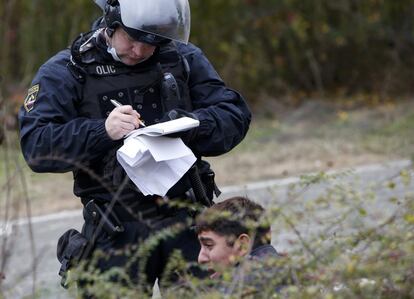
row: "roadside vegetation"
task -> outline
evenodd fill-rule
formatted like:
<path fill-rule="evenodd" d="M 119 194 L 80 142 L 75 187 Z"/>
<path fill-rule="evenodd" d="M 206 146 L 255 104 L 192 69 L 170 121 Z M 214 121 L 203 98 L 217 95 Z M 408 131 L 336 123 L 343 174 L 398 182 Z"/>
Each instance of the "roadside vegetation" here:
<path fill-rule="evenodd" d="M 299 183 L 291 185 L 288 196 L 282 200 L 277 195 L 277 189 L 267 189 L 270 199 L 266 202 L 267 212 L 262 221 L 272 225 L 273 242 L 283 256 L 260 265 L 247 261 L 241 263 L 237 277 L 229 270 L 224 272 L 221 279 L 214 281 L 193 279 L 186 274 L 191 265 L 185 263 L 179 254 L 174 255 L 169 265 L 175 269 L 180 278 L 179 282 L 161 289 L 162 298 L 203 298 L 207 299 L 224 298 L 345 298 L 412 298 L 414 294 L 412 286 L 414 282 L 414 233 L 414 201 L 411 165 L 379 181 L 366 182 L 355 182 L 356 174 L 351 171 L 330 175 L 322 173 L 302 177 Z M 89 267 L 86 275 L 84 271 L 73 271 L 72 278 L 88 281 L 82 290 L 101 298 L 151 298 L 151 294 L 145 295 L 148 290 L 144 285 L 126 280 L 121 284 L 108 281 L 112 277 L 126 277 L 125 269 L 114 269 L 110 272 L 103 274 Z M 178 232 L 181 228 L 176 228 L 162 231 L 135 250 L 131 250 L 131 257 L 145 257 L 147 249 L 156 244 L 160 240 Z M 75 299 L 82 291 L 71 286 L 69 290 Z M 309 190 L 323 186 L 323 191 L 316 195 Z M 253 278 L 247 281 L 242 279 L 243 275 L 248 275 L 254 272 Z M 398 196 L 385 194 L 395 194 L 398 188 Z"/>

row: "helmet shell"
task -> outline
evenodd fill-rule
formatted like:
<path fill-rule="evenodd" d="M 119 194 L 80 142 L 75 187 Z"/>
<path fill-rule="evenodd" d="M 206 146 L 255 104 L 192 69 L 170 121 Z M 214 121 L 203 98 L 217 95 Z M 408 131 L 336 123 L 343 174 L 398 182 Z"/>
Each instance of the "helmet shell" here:
<path fill-rule="evenodd" d="M 122 26 L 128 34 L 136 40 L 156 45 L 171 40 L 187 44 L 189 39 L 190 31 L 190 9 L 188 0 L 120 0 L 116 1 L 108 1 L 104 8 L 105 14 L 105 21 L 108 27 L 114 28 L 118 25 Z M 101 7 L 103 6 L 98 0 L 94 1 Z"/>

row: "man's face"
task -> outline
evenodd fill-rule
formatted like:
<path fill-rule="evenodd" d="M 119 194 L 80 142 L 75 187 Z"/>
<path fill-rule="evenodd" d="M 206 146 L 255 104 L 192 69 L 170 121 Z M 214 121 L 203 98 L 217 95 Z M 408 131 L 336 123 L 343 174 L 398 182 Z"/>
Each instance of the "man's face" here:
<path fill-rule="evenodd" d="M 115 31 L 111 39 L 111 46 L 116 49 L 117 54 L 121 60 L 124 64 L 132 66 L 137 64 L 146 60 L 152 56 L 156 48 L 155 46 L 137 41 L 133 39 L 127 34 L 128 33 L 119 26 Z"/>
<path fill-rule="evenodd" d="M 214 273 L 209 277 L 212 278 L 217 277 L 220 271 L 229 266 L 235 263 L 241 255 L 240 249 L 236 245 L 230 246 L 227 241 L 229 237 L 222 236 L 212 231 L 202 231 L 198 236 L 201 247 L 198 258 L 198 262 L 207 266 L 209 270 Z"/>

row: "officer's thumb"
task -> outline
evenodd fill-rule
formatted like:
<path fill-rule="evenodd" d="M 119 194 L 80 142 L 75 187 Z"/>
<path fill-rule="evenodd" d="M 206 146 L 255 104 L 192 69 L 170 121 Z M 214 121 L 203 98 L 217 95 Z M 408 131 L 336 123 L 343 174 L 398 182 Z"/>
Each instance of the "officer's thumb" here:
<path fill-rule="evenodd" d="M 179 113 L 175 110 L 172 110 L 168 112 L 168 117 L 170 120 L 174 120 L 180 117 Z"/>
<path fill-rule="evenodd" d="M 132 114 L 133 110 L 133 109 L 131 105 L 123 105 L 119 107 L 118 108 L 119 112 L 127 114 Z"/>

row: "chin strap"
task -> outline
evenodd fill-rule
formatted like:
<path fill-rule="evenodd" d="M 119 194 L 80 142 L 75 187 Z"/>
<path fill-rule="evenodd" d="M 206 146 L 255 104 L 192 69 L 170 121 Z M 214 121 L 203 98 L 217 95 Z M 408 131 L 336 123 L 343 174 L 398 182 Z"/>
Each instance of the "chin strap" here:
<path fill-rule="evenodd" d="M 111 55 L 115 61 L 122 62 L 118 55 L 117 56 L 116 49 L 114 48 L 110 45 L 108 45 L 107 51 L 110 55 L 111 53 Z"/>
<path fill-rule="evenodd" d="M 115 61 L 121 62 L 121 60 L 116 52 L 116 49 L 112 47 L 112 46 L 107 40 L 107 52 L 112 56 Z M 105 33 L 108 37 L 112 37 L 114 32 L 112 29 L 105 28 Z"/>

